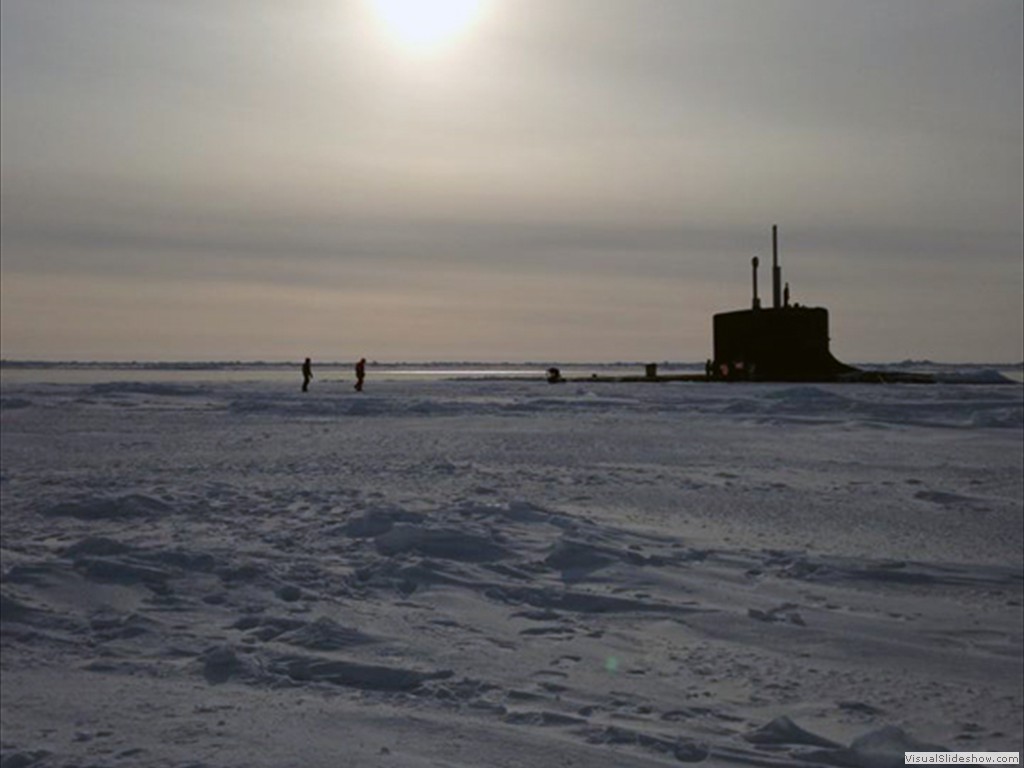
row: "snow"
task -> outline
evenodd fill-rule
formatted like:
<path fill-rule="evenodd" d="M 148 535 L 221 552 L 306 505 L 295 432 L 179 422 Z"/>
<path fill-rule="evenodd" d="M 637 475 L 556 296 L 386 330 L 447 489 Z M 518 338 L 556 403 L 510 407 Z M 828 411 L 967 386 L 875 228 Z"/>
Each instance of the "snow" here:
<path fill-rule="evenodd" d="M 547 384 L 540 379 L 369 378 L 361 395 L 337 373 L 315 379 L 308 394 L 299 392 L 300 378 L 222 376 L 219 370 L 149 371 L 137 381 L 92 370 L 68 380 L 21 371 L 2 381 L 2 737 L 0 766 L 61 766 L 654 766 L 659 765 L 902 766 L 904 749 L 1020 750 L 1022 741 L 1022 544 L 1024 391 L 1020 385 L 941 383 L 933 385 Z"/>

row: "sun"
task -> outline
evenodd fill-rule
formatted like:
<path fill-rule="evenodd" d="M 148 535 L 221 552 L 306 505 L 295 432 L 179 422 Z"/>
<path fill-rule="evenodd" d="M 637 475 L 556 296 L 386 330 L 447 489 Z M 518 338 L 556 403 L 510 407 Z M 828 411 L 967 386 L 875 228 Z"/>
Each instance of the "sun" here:
<path fill-rule="evenodd" d="M 390 34 L 404 47 L 412 51 L 427 52 L 436 50 L 455 40 L 474 23 L 482 11 L 484 0 L 371 0 L 371 5 L 376 15 Z"/>

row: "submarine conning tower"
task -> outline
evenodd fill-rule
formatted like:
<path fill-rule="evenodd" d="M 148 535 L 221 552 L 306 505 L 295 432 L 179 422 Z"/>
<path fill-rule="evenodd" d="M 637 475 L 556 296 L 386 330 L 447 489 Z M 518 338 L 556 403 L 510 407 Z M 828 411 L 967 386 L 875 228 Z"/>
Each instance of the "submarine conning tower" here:
<path fill-rule="evenodd" d="M 788 284 L 783 288 L 778 256 L 778 228 L 772 225 L 772 308 L 762 308 L 758 293 L 757 274 L 759 259 L 752 259 L 753 293 L 751 308 L 716 314 L 713 318 L 714 351 L 713 374 L 718 379 L 746 379 L 764 381 L 828 381 L 857 370 L 838 361 L 829 350 L 829 320 L 827 308 L 790 305 Z"/>

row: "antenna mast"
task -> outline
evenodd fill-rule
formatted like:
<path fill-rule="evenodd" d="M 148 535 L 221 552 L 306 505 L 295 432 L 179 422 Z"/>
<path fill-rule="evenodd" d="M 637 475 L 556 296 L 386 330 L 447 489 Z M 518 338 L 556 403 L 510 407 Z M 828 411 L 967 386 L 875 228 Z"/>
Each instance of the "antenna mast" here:
<path fill-rule="evenodd" d="M 777 309 L 781 307 L 782 303 L 781 296 L 782 287 L 781 282 L 781 269 L 778 262 L 778 252 L 777 225 L 773 225 L 772 230 L 773 266 L 772 274 L 773 280 L 773 308 Z"/>
<path fill-rule="evenodd" d="M 758 296 L 758 291 L 757 272 L 759 264 L 759 260 L 756 256 L 752 258 L 753 299 L 752 297 L 752 308 L 756 310 L 760 308 L 760 300 Z"/>

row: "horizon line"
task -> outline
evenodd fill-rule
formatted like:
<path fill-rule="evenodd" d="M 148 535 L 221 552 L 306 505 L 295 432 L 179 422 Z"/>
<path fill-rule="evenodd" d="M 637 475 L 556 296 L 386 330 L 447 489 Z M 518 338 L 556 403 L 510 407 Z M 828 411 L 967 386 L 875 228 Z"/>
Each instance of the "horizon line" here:
<path fill-rule="evenodd" d="M 281 366 L 302 366 L 302 360 L 248 360 L 238 359 L 208 360 L 92 360 L 60 359 L 16 359 L 0 358 L 0 366 L 23 367 L 41 366 L 46 367 L 69 366 L 94 367 L 146 367 L 181 368 L 254 366 L 258 367 Z M 512 360 L 453 359 L 449 360 L 370 360 L 367 364 L 375 367 L 392 366 L 443 366 L 447 365 L 508 366 L 641 366 L 653 363 L 668 366 L 700 366 L 705 364 L 706 360 L 608 360 L 604 361 L 588 360 Z M 929 359 L 904 358 L 900 360 L 880 361 L 859 361 L 859 365 L 934 365 L 1024 367 L 1024 361 L 940 361 Z M 319 366 L 349 366 L 355 364 L 354 360 L 326 360 L 313 363 Z"/>

